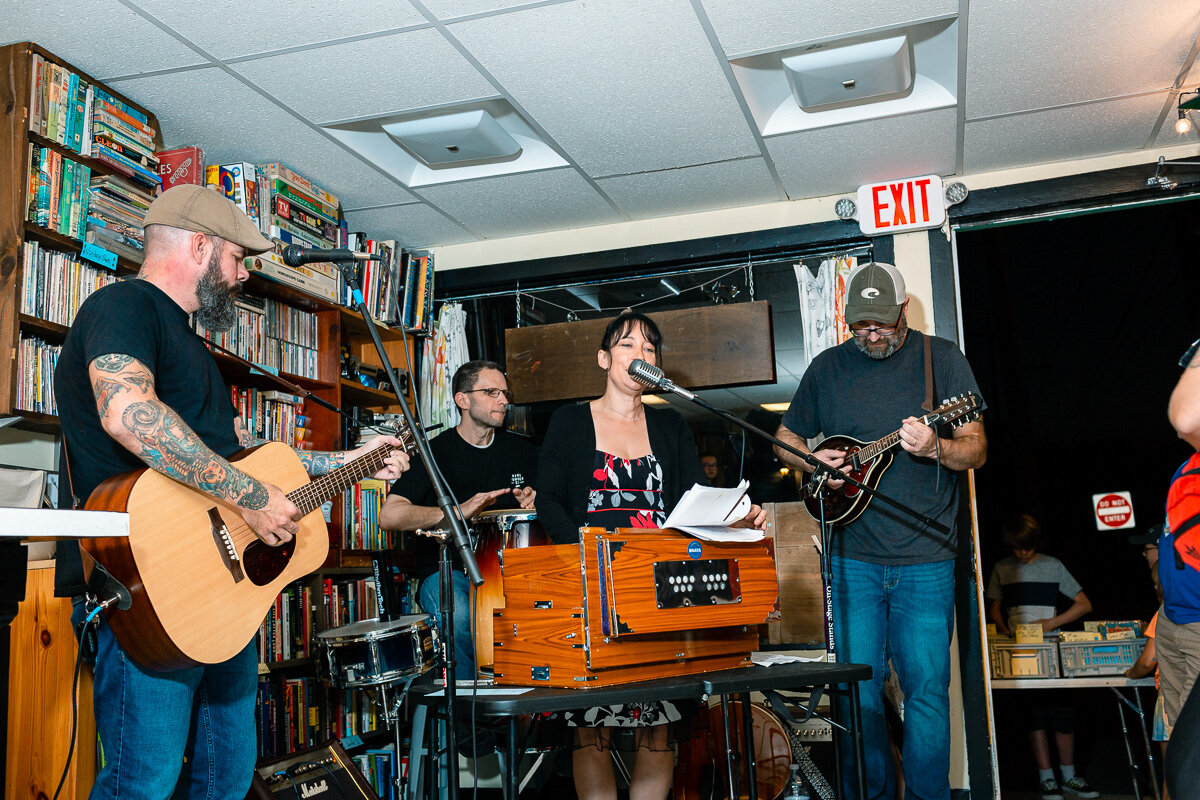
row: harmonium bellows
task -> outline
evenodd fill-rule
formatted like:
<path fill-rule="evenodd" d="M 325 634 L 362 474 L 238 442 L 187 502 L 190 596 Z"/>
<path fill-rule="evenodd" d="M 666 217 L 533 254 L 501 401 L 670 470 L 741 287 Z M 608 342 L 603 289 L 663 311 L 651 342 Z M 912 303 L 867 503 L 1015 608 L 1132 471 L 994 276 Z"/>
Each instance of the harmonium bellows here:
<path fill-rule="evenodd" d="M 759 642 L 757 627 L 778 612 L 778 585 L 770 542 L 711 542 L 698 540 L 672 530 L 582 528 L 578 544 L 544 546 L 502 551 L 504 607 L 494 611 L 495 681 L 501 684 L 580 688 L 609 685 L 744 666 Z"/>

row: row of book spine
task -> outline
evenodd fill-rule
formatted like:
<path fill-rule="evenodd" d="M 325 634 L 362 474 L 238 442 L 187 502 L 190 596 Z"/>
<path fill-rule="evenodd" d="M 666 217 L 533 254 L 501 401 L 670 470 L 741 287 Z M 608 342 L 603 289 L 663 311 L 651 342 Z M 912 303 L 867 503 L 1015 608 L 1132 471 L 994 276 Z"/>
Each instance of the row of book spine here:
<path fill-rule="evenodd" d="M 370 479 L 361 481 L 344 494 L 344 502 L 342 547 L 348 549 L 375 550 L 388 550 L 395 546 L 396 536 L 395 532 L 383 530 L 378 524 L 378 514 L 387 494 L 387 484 L 383 481 Z"/>
<path fill-rule="evenodd" d="M 73 160 L 52 149 L 31 143 L 29 147 L 28 199 L 26 219 L 36 225 L 75 239 L 82 239 L 82 233 L 85 229 L 90 199 L 91 170 L 87 165 Z"/>
<path fill-rule="evenodd" d="M 281 442 L 295 448 L 311 449 L 307 419 L 303 414 L 302 397 L 274 390 L 263 390 L 255 388 L 240 388 L 235 385 L 230 387 L 232 401 L 248 432 L 261 439 Z"/>
<path fill-rule="evenodd" d="M 401 322 L 405 330 L 420 335 L 431 335 L 433 320 L 434 264 L 432 255 L 416 255 L 405 252 L 402 258 L 402 270 L 404 278 L 404 286 L 402 300 Z"/>
<path fill-rule="evenodd" d="M 317 351 L 319 330 L 317 316 L 272 299 L 257 298 L 241 295 L 236 302 L 235 324 L 229 331 L 213 332 L 206 329 L 197 320 L 193 323 L 195 330 L 207 339 L 254 363 L 315 380 L 318 376 Z"/>
<path fill-rule="evenodd" d="M 96 290 L 117 281 L 116 275 L 111 272 L 91 266 L 72 254 L 46 249 L 35 240 L 27 240 L 23 246 L 22 288 L 20 309 L 22 313 L 65 326 L 71 325 L 82 302 Z"/>
<path fill-rule="evenodd" d="M 331 738 L 344 738 L 354 735 L 359 736 L 381 729 L 384 724 L 377 708 L 366 693 L 358 690 L 341 690 L 330 688 L 315 677 L 285 677 L 269 674 L 260 677 L 257 689 L 256 715 L 259 728 L 261 758 L 267 759 L 314 746 Z"/>
<path fill-rule="evenodd" d="M 363 300 L 373 318 L 388 325 L 400 324 L 400 273 L 401 251 L 394 241 L 369 239 L 360 233 L 350 233 L 348 243 L 349 249 L 380 256 L 380 261 L 363 261 L 358 265 L 356 278 L 362 290 Z M 355 307 L 352 290 L 339 271 L 338 275 L 340 303 L 350 307 Z"/>
<path fill-rule="evenodd" d="M 161 183 L 155 151 L 156 130 L 149 124 L 149 118 L 141 111 L 69 69 L 33 53 L 31 63 L 29 131 L 81 155 L 94 158 L 144 186 L 155 190 Z"/>
<path fill-rule="evenodd" d="M 17 355 L 17 389 L 15 403 L 16 409 L 52 415 L 58 415 L 53 384 L 53 375 L 62 346 L 48 343 L 37 337 L 20 339 Z"/>
<path fill-rule="evenodd" d="M 144 243 L 144 219 L 153 198 L 149 192 L 119 175 L 93 176 L 91 183 L 91 194 L 87 217 L 86 240 L 139 264 L 143 261 Z"/>
<path fill-rule="evenodd" d="M 409 771 L 409 758 L 406 754 L 398 759 L 390 744 L 387 748 L 369 749 L 362 753 L 353 755 L 351 759 L 380 800 L 394 800 L 405 796 Z M 394 780 L 398 769 L 400 776 L 399 794 Z"/>
<path fill-rule="evenodd" d="M 258 637 L 259 663 L 271 663 L 297 658 L 307 658 L 310 654 L 310 646 L 313 636 L 312 618 L 313 600 L 311 587 L 303 584 L 293 584 L 284 588 L 267 614 L 260 628 Z"/>

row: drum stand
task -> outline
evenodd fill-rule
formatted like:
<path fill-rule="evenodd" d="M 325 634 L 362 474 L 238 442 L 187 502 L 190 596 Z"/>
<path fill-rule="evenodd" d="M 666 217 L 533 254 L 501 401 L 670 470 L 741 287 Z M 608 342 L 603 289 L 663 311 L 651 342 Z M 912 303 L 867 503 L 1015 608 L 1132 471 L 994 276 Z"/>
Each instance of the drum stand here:
<path fill-rule="evenodd" d="M 411 685 L 417 676 L 414 675 L 405 680 L 401 689 L 392 696 L 392 700 L 389 704 L 389 690 L 394 684 L 384 684 L 368 689 L 368 695 L 373 703 L 381 710 L 385 724 L 391 727 L 393 734 L 393 739 L 396 750 L 396 768 L 392 777 L 396 798 L 404 798 L 401 792 L 403 776 L 399 767 L 403 753 L 401 731 L 400 727 L 401 721 L 400 712 L 404 701 Z M 377 698 L 372 689 L 379 689 Z"/>

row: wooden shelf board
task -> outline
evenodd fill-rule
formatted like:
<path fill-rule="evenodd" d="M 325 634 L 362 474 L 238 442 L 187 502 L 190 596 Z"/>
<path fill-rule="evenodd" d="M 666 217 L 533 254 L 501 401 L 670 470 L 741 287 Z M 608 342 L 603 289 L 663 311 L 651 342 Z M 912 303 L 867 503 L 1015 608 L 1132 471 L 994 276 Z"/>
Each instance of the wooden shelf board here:
<path fill-rule="evenodd" d="M 348 379 L 342 378 L 340 382 L 344 403 L 362 406 L 397 405 L 398 401 L 392 393 L 373 388 L 364 386 Z"/>
<path fill-rule="evenodd" d="M 26 314 L 20 313 L 18 317 L 21 329 L 38 335 L 42 338 L 52 340 L 56 343 L 61 343 L 70 329 L 66 326 Z"/>
<path fill-rule="evenodd" d="M 8 415 L 19 417 L 20 421 L 14 424 L 18 429 L 45 433 L 58 434 L 60 430 L 60 424 L 58 416 L 17 409 L 13 409 Z"/>
<path fill-rule="evenodd" d="M 283 283 L 274 280 L 269 277 L 257 272 L 252 272 L 244 285 L 246 293 L 280 301 L 297 308 L 314 313 L 340 308 L 331 302 L 291 287 Z"/>
<path fill-rule="evenodd" d="M 79 240 L 40 226 L 26 220 L 24 226 L 26 236 L 47 244 L 76 253 L 80 252 L 83 243 Z M 118 274 L 134 274 L 140 270 L 141 264 L 118 254 Z M 103 269 L 96 265 L 91 265 L 99 269 Z"/>
<path fill-rule="evenodd" d="M 369 334 L 366 324 L 356 310 L 339 306 L 342 330 L 344 335 L 360 336 L 369 340 Z M 386 327 L 383 322 L 375 321 L 381 341 L 403 341 L 404 333 L 402 329 Z"/>
<path fill-rule="evenodd" d="M 258 386 L 268 386 L 272 388 L 283 389 L 272 382 L 269 375 L 253 373 L 245 366 L 230 356 L 215 350 L 209 351 L 227 377 L 235 377 L 239 384 Z M 337 384 L 280 371 L 279 377 L 311 391 L 315 391 L 334 388 Z"/>

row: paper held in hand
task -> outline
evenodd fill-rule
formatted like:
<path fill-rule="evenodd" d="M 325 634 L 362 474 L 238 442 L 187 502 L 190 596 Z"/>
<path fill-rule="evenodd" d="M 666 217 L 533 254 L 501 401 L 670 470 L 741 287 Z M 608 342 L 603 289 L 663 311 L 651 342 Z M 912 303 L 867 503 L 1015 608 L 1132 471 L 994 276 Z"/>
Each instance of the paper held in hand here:
<path fill-rule="evenodd" d="M 742 480 L 736 488 L 707 487 L 696 484 L 683 495 L 663 526 L 681 531 L 703 540 L 718 542 L 751 542 L 761 540 L 765 534 L 760 530 L 749 528 L 735 528 L 730 525 L 741 520 L 749 513 L 752 504 L 748 494 L 748 481 Z"/>

